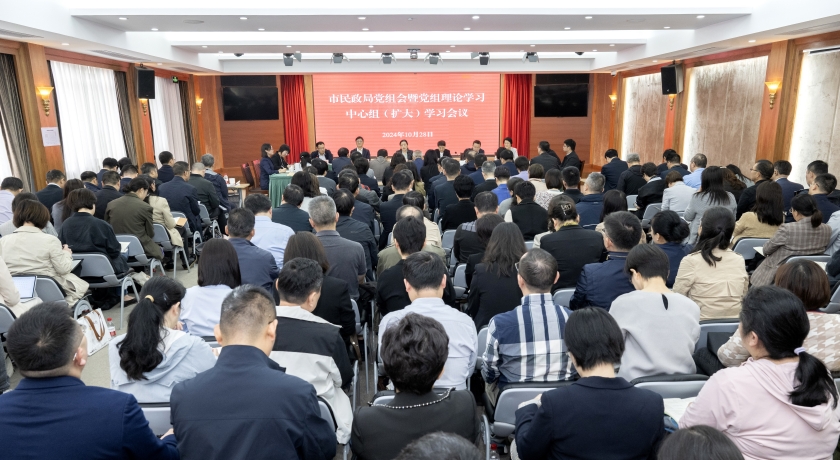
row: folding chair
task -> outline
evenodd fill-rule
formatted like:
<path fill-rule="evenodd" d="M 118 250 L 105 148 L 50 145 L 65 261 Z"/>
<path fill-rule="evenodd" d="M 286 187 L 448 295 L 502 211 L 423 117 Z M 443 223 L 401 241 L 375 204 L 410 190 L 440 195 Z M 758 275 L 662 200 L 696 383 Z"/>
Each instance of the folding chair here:
<path fill-rule="evenodd" d="M 721 332 L 733 334 L 737 331 L 739 323 L 739 319 L 735 318 L 731 319 L 717 319 L 701 321 L 700 324 L 700 334 L 697 342 L 695 346 L 695 353 L 701 349 L 706 348 L 708 340 L 708 333 Z"/>
<path fill-rule="evenodd" d="M 762 247 L 770 239 L 764 238 L 741 238 L 736 243 L 733 249 L 734 252 L 740 254 L 744 259 L 746 261 L 754 259 L 756 254 L 755 247 Z"/>
<path fill-rule="evenodd" d="M 465 275 L 466 265 L 462 264 L 456 267 L 453 282 L 453 286 L 458 300 L 461 300 L 465 298 L 469 288 L 467 284 Z"/>
<path fill-rule="evenodd" d="M 557 382 L 542 382 L 512 383 L 507 385 L 499 395 L 494 408 L 486 394 L 483 396 L 485 400 L 485 408 L 490 424 L 490 428 L 495 438 L 506 438 L 515 432 L 515 413 L 520 403 L 530 400 L 547 391 L 561 387 L 571 385 L 574 381 L 561 381 Z"/>
<path fill-rule="evenodd" d="M 15 322 L 15 317 L 5 304 L 0 304 L 0 335 L 7 333 L 11 326 Z"/>
<path fill-rule="evenodd" d="M 646 207 L 643 216 L 641 223 L 643 227 L 650 227 L 650 221 L 657 213 L 661 211 L 661 203 L 657 203 L 655 204 L 651 204 Z"/>
<path fill-rule="evenodd" d="M 815 262 L 828 264 L 831 260 L 831 256 L 827 255 L 802 255 L 800 256 L 793 256 L 787 259 L 784 263 L 790 263 L 795 261 L 804 260 L 809 260 Z"/>
<path fill-rule="evenodd" d="M 525 245 L 527 250 L 530 250 L 534 248 L 534 241 L 532 240 L 528 241 L 525 241 Z"/>
<path fill-rule="evenodd" d="M 119 234 L 115 236 L 119 242 L 129 244 L 127 255 L 128 259 L 128 266 L 133 268 L 138 267 L 149 267 L 150 276 L 154 276 L 155 266 L 159 266 L 161 273 L 165 273 L 162 262 L 160 260 L 147 256 L 141 242 L 139 240 L 136 235 L 131 234 Z"/>
<path fill-rule="evenodd" d="M 555 304 L 564 307 L 569 308 L 570 301 L 575 292 L 575 288 L 564 288 L 556 291 L 553 295 L 553 300 Z"/>
<path fill-rule="evenodd" d="M 196 249 L 197 245 L 203 241 L 200 231 L 193 229 L 189 226 L 189 221 L 187 221 L 184 228 L 191 233 L 192 244 L 192 248 L 193 256 L 197 255 L 196 254 Z M 171 212 L 174 218 L 182 218 L 186 219 L 186 215 L 184 213 L 176 211 Z M 189 263 L 185 264 L 189 267 Z"/>
<path fill-rule="evenodd" d="M 42 275 L 32 275 L 20 274 L 14 276 L 36 276 L 35 294 L 42 302 L 58 302 L 70 308 L 69 304 L 65 300 L 66 293 L 59 283 L 51 277 Z M 79 317 L 81 312 L 87 309 L 92 311 L 92 308 L 87 300 L 83 297 L 73 306 L 74 310 L 74 319 Z"/>
<path fill-rule="evenodd" d="M 165 434 L 168 430 L 172 428 L 170 416 L 170 404 L 167 402 L 163 403 L 138 403 L 145 417 L 149 424 L 149 426 L 155 435 L 158 436 Z"/>
<path fill-rule="evenodd" d="M 441 238 L 441 245 L 444 250 L 445 254 L 444 260 L 450 259 L 454 245 L 455 230 L 448 230 L 443 232 Z"/>
<path fill-rule="evenodd" d="M 173 278 L 177 278 L 177 270 L 178 254 L 180 253 L 187 268 L 189 274 L 191 272 L 186 252 L 183 247 L 172 244 L 169 233 L 165 227 L 161 224 L 157 224 L 153 224 L 154 232 L 154 242 L 159 245 L 160 245 L 164 252 L 171 252 L 173 261 Z"/>
<path fill-rule="evenodd" d="M 125 303 L 124 294 L 126 287 L 130 285 L 134 293 L 135 299 L 139 300 L 139 295 L 129 273 L 120 274 L 116 274 L 109 258 L 105 255 L 100 253 L 75 253 L 71 256 L 76 260 L 82 260 L 82 267 L 80 277 L 84 279 L 88 282 L 91 289 L 120 287 L 120 324 L 119 328 L 122 329 Z"/>
<path fill-rule="evenodd" d="M 484 325 L 478 333 L 477 341 L 478 347 L 478 351 L 476 359 L 475 370 L 476 373 L 480 373 L 484 362 L 483 356 L 486 349 L 486 345 L 488 333 L 488 327 Z"/>
<path fill-rule="evenodd" d="M 221 238 L 222 234 L 218 222 L 210 217 L 207 207 L 203 204 L 199 202 L 200 216 L 205 227 L 211 229 L 211 238 Z"/>
<path fill-rule="evenodd" d="M 636 200 L 638 196 L 639 195 L 627 195 L 626 198 L 627 205 L 628 209 L 635 209 L 636 207 Z"/>
<path fill-rule="evenodd" d="M 366 364 L 366 389 L 370 388 L 369 387 L 369 376 L 367 371 L 368 355 L 368 349 L 369 345 L 368 340 L 368 323 L 362 325 L 361 321 L 360 312 L 357 303 L 354 299 L 350 299 L 351 301 L 352 308 L 354 312 L 356 325 L 356 335 L 362 334 L 364 343 L 364 361 Z M 374 380 L 374 386 L 375 384 L 375 378 Z"/>
<path fill-rule="evenodd" d="M 678 398 L 682 399 L 696 397 L 709 377 L 701 374 L 674 374 L 637 378 L 630 382 L 634 386 L 652 391 L 659 394 L 664 398 Z"/>
<path fill-rule="evenodd" d="M 823 312 L 828 313 L 836 313 L 840 312 L 840 289 L 837 289 L 832 295 L 830 299 L 829 303 L 826 307 L 819 309 Z"/>
<path fill-rule="evenodd" d="M 318 401 L 320 412 L 321 418 L 328 422 L 332 424 L 335 431 L 337 428 L 337 423 L 334 416 L 333 412 L 330 406 L 320 397 L 318 397 Z M 349 450 L 349 443 L 343 446 L 343 460 L 348 460 Z"/>

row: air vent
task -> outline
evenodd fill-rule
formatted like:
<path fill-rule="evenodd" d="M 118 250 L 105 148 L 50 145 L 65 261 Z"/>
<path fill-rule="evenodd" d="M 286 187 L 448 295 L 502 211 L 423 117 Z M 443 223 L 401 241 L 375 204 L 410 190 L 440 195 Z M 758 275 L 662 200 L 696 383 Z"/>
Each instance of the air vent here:
<path fill-rule="evenodd" d="M 21 38 L 45 38 L 43 37 L 26 33 L 18 32 L 4 29 L 0 29 L 0 35 L 4 35 L 9 36 Z"/>
<path fill-rule="evenodd" d="M 820 25 L 789 31 L 784 32 L 776 34 L 777 35 L 785 36 L 792 35 L 797 35 L 809 33 L 816 31 L 828 29 L 840 28 L 840 21 L 836 22 Z"/>
<path fill-rule="evenodd" d="M 144 61 L 142 58 L 131 56 L 116 52 L 108 50 L 92 50 L 92 52 L 123 60 L 139 62 L 140 61 Z"/>
<path fill-rule="evenodd" d="M 186 72 L 195 72 L 195 70 L 189 68 L 183 67 L 175 67 L 176 70 L 180 70 Z"/>
<path fill-rule="evenodd" d="M 703 55 L 707 55 L 717 53 L 726 49 L 722 47 L 709 47 L 705 48 L 688 52 L 681 52 L 673 53 L 660 57 L 660 60 L 681 59 Z"/>
<path fill-rule="evenodd" d="M 188 20 L 190 19 L 182 21 L 186 24 L 194 24 L 192 25 L 198 24 L 202 24 L 205 22 L 202 20 Z"/>

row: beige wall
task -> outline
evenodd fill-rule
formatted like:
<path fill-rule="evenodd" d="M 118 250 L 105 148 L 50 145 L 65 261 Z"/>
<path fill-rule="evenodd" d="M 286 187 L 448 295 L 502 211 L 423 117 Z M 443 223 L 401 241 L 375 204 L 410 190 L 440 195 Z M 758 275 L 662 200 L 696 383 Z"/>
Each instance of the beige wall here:
<path fill-rule="evenodd" d="M 662 94 L 661 81 L 661 74 L 657 72 L 650 74 L 626 78 L 624 82 L 623 123 L 620 154 L 624 159 L 628 153 L 639 153 L 642 163 L 653 162 L 658 164 L 661 160 L 664 147 L 666 120 L 668 109 L 668 98 Z"/>

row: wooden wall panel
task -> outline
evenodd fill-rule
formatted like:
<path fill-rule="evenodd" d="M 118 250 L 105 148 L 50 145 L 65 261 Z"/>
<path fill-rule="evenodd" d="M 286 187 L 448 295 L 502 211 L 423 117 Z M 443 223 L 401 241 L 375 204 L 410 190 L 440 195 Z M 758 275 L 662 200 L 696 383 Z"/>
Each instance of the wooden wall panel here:
<path fill-rule="evenodd" d="M 581 160 L 586 161 L 585 170 L 589 170 L 591 164 L 591 143 L 593 91 L 590 91 L 589 104 L 590 108 L 586 117 L 534 117 L 532 108 L 529 157 L 535 156 L 539 142 L 545 140 L 549 142 L 552 149 L 563 159 L 562 147 L 564 139 L 572 139 L 576 141 L 576 152 Z M 594 73 L 590 77 L 590 90 L 593 86 Z"/>
<path fill-rule="evenodd" d="M 308 148 L 310 152 L 315 150 L 315 144 L 317 141 L 316 137 L 315 124 L 314 102 L 313 83 L 312 75 L 304 75 L 304 81 L 305 103 L 307 122 L 308 138 L 309 144 Z M 337 151 L 335 153 L 337 156 Z"/>
<path fill-rule="evenodd" d="M 759 129 L 759 137 L 755 159 L 766 159 L 772 161 L 787 158 L 788 151 L 785 147 L 785 139 L 793 125 L 786 122 L 793 119 L 795 99 L 794 82 L 794 69 L 798 69 L 801 64 L 801 56 L 796 56 L 795 43 L 791 40 L 773 43 L 769 56 L 764 81 L 781 81 L 782 85 L 777 92 L 773 110 L 769 105 L 769 91 L 765 84 L 763 88 L 763 99 L 761 107 L 761 119 Z"/>
<path fill-rule="evenodd" d="M 200 154 L 210 153 L 214 155 L 216 163 L 214 169 L 221 169 L 225 167 L 224 152 L 222 144 L 220 122 L 222 118 L 221 105 L 221 92 L 219 76 L 194 76 L 196 97 L 203 99 L 201 110 L 201 114 L 197 115 L 199 139 L 198 146 Z"/>
<path fill-rule="evenodd" d="M 592 80 L 594 83 L 591 90 L 593 103 L 592 104 L 592 121 L 590 141 L 591 149 L 590 159 L 593 167 L 602 165 L 606 162 L 603 153 L 610 148 L 612 119 L 614 115 L 614 111 L 612 107 L 612 103 L 609 97 L 613 90 L 613 81 L 615 77 L 605 73 L 603 74 L 594 74 Z"/>
<path fill-rule="evenodd" d="M 621 142 L 619 152 L 622 158 L 631 153 L 638 153 L 642 162 L 659 162 L 664 148 L 666 120 L 668 113 L 668 97 L 661 95 L 661 75 L 657 73 L 635 76 L 624 79 L 623 84 Z"/>

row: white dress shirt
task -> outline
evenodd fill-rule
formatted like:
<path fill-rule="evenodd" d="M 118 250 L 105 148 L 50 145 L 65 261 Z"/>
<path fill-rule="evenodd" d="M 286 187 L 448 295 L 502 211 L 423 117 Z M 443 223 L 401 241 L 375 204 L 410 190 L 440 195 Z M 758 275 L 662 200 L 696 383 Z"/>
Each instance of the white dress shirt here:
<path fill-rule="evenodd" d="M 380 324 L 379 346 L 381 350 L 383 332 L 391 325 L 394 325 L 409 313 L 414 313 L 435 319 L 442 324 L 449 338 L 449 353 L 442 376 L 435 383 L 435 387 L 447 388 L 466 389 L 466 381 L 474 372 L 477 350 L 477 335 L 474 322 L 469 316 L 445 304 L 441 298 L 419 298 L 403 309 L 390 313 L 383 317 Z"/>
<path fill-rule="evenodd" d="M 677 212 L 684 212 L 690 203 L 693 195 L 698 191 L 681 181 L 676 181 L 673 186 L 665 188 L 663 192 L 663 198 L 661 210 L 669 210 Z"/>
<path fill-rule="evenodd" d="M 273 222 L 269 216 L 255 216 L 254 237 L 250 240 L 252 244 L 271 253 L 274 256 L 278 269 L 282 269 L 285 249 L 291 236 L 294 235 L 294 231 L 289 227 L 285 225 Z"/>
<path fill-rule="evenodd" d="M 196 336 L 214 336 L 214 326 L 220 322 L 221 308 L 222 301 L 232 289 L 226 285 L 213 285 L 211 286 L 194 286 L 187 289 L 185 296 L 181 302 L 181 309 L 180 320 L 184 322 L 189 334 Z"/>
<path fill-rule="evenodd" d="M 7 222 L 12 220 L 13 216 L 13 211 L 11 207 L 11 204 L 15 196 L 15 195 L 10 192 L 6 190 L 0 190 L 0 224 Z"/>

